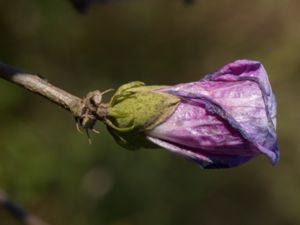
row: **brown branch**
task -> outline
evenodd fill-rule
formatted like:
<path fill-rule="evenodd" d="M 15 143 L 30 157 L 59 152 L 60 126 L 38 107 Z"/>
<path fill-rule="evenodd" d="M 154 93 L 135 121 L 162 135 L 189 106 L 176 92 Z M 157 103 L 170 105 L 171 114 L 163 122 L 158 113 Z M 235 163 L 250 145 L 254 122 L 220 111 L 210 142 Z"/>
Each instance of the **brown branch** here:
<path fill-rule="evenodd" d="M 14 217 L 20 222 L 25 225 L 48 225 L 48 224 L 35 216 L 29 213 L 28 213 L 14 202 L 11 200 L 9 198 L 4 192 L 0 190 L 0 205 L 5 209 Z"/>
<path fill-rule="evenodd" d="M 46 80 L 41 77 L 42 76 L 27 73 L 6 64 L 0 62 L 0 77 L 6 80 L 16 84 L 32 92 L 40 95 L 58 105 L 71 112 L 75 118 L 77 124 L 84 128 L 88 134 L 88 130 L 94 130 L 93 128 L 98 119 L 99 120 L 103 121 L 107 113 L 107 104 L 102 103 L 102 95 L 107 92 L 93 91 L 88 93 L 86 97 L 82 99 L 67 92 L 51 84 Z"/>
<path fill-rule="evenodd" d="M 44 97 L 60 106 L 69 111 L 71 111 L 81 99 L 55 86 L 51 84 L 44 79 L 37 75 L 29 74 L 5 64 L 0 63 L 0 77 L 1 77 L 9 81 L 19 85 L 26 89 L 30 91 L 38 94 Z"/>

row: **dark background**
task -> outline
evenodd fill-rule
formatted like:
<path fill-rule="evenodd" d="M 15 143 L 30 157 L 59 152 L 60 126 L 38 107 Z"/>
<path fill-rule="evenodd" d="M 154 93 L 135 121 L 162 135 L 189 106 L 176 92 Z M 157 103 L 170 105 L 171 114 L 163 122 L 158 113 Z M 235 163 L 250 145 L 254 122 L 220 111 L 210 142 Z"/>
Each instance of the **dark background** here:
<path fill-rule="evenodd" d="M 194 81 L 236 59 L 247 58 L 261 61 L 265 66 L 278 101 L 278 135 L 282 161 L 273 168 L 266 157 L 260 157 L 238 168 L 223 170 L 201 170 L 199 166 L 162 150 L 142 150 L 138 152 L 131 152 L 123 149 L 116 144 L 102 125 L 97 125 L 102 134 L 92 136 L 93 144 L 89 146 L 87 138 L 76 131 L 73 118 L 66 112 L 55 105 L 8 82 L 0 79 L 0 187 L 28 210 L 54 225 L 200 225 L 237 224 L 300 225 L 300 154 L 299 150 L 300 94 L 300 0 L 256 0 L 248 1 L 232 0 L 198 1 L 188 6 L 179 0 L 157 0 L 121 1 L 117 3 L 92 7 L 87 15 L 79 15 L 66 0 L 28 0 L 6 1 L 0 2 L 0 60 L 4 62 L 44 76 L 51 82 L 79 96 L 84 96 L 87 92 L 95 89 L 104 90 L 135 80 L 141 80 L 149 84 L 172 84 Z M 1 225 L 11 225 L 18 224 L 4 210 L 0 209 Z"/>

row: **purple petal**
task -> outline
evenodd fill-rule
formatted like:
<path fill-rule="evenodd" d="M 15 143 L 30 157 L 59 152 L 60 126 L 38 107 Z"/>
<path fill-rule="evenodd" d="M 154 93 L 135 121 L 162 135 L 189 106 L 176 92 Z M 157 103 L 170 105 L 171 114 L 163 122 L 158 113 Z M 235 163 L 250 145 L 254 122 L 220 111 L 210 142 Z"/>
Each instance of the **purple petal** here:
<path fill-rule="evenodd" d="M 155 138 L 151 137 L 148 137 L 147 139 L 161 147 L 170 151 L 176 154 L 195 161 L 200 164 L 203 168 L 228 168 L 240 165 L 241 164 L 246 162 L 252 158 L 251 156 L 239 156 L 225 155 L 219 156 L 221 155 L 215 155 L 215 157 L 212 153 L 209 158 L 202 154 L 198 152 L 196 153 L 190 150 L 188 150 L 175 144 Z"/>
<path fill-rule="evenodd" d="M 268 156 L 275 165 L 279 158 L 275 128 L 276 122 L 276 104 L 266 72 L 262 65 L 258 62 L 246 60 L 239 60 L 227 65 L 215 73 L 208 75 L 200 81 L 191 83 L 181 84 L 175 86 L 162 89 L 159 91 L 166 92 L 181 97 L 182 101 L 172 116 L 165 122 L 149 132 L 148 135 L 156 139 L 151 141 L 174 152 L 184 155 L 198 161 L 204 167 L 230 167 L 238 165 L 260 154 L 264 154 Z M 202 156 L 199 158 L 190 156 L 187 152 L 191 152 Z M 203 157 L 210 160 L 203 160 Z"/>
<path fill-rule="evenodd" d="M 209 81 L 229 81 L 248 80 L 256 82 L 259 86 L 262 92 L 265 103 L 268 116 L 272 121 L 275 129 L 276 125 L 276 109 L 277 105 L 276 102 L 275 97 L 272 91 L 267 74 L 263 66 L 260 62 L 248 60 L 238 60 L 234 62 L 229 64 L 228 64 L 218 71 L 203 78 L 202 81 L 208 80 Z"/>

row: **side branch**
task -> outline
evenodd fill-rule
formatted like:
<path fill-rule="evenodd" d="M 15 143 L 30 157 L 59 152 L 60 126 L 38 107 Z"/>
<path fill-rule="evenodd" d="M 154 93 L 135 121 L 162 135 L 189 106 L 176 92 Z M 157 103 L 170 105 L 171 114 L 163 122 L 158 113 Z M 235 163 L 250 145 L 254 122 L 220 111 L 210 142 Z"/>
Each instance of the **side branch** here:
<path fill-rule="evenodd" d="M 10 213 L 16 219 L 20 222 L 25 225 L 48 225 L 47 223 L 41 220 L 33 215 L 29 213 L 28 213 L 14 202 L 10 200 L 6 194 L 2 191 L 0 189 L 0 205 Z"/>
<path fill-rule="evenodd" d="M 26 89 L 30 91 L 38 94 L 44 97 L 60 106 L 69 111 L 73 108 L 79 103 L 81 99 L 51 84 L 44 79 L 39 76 L 40 75 L 29 74 L 5 64 L 0 62 L 0 77 L 1 77 L 9 81 L 19 85 Z"/>

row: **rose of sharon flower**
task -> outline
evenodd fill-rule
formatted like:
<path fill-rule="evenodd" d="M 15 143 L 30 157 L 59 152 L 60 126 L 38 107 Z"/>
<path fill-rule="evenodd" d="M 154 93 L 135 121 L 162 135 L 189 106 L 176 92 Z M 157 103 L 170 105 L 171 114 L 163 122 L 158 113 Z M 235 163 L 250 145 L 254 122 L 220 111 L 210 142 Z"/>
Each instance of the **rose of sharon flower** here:
<path fill-rule="evenodd" d="M 171 86 L 145 86 L 140 82 L 129 83 L 120 87 L 110 102 L 107 116 L 105 120 L 108 128 L 118 143 L 127 149 L 138 149 L 142 147 L 155 147 L 159 146 L 169 151 L 193 160 L 205 168 L 226 168 L 240 165 L 261 154 L 267 155 L 274 165 L 279 159 L 279 154 L 275 129 L 276 125 L 276 102 L 265 70 L 261 63 L 248 60 L 238 60 L 225 66 L 217 72 L 208 75 L 199 81 Z"/>

